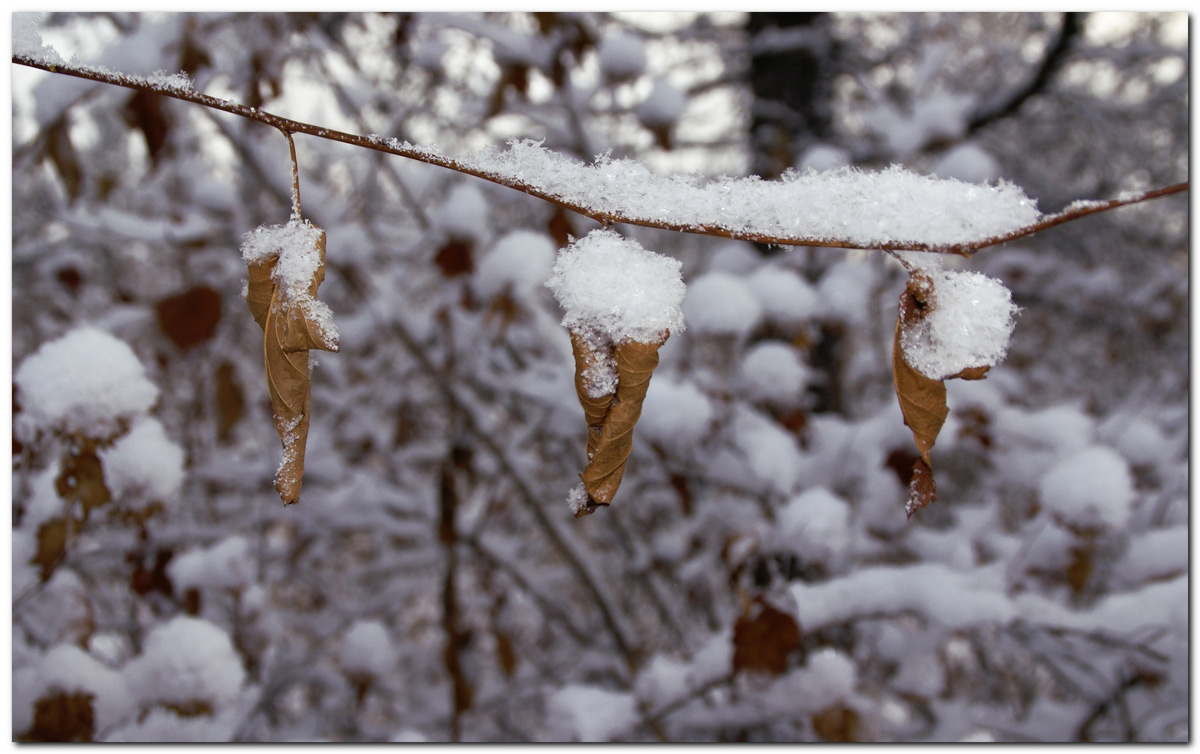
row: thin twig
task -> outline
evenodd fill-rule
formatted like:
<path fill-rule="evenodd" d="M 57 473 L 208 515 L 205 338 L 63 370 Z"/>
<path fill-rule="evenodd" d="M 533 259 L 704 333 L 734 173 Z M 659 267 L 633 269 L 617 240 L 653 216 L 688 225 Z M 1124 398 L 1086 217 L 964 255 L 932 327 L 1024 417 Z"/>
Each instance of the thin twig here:
<path fill-rule="evenodd" d="M 281 129 L 287 139 L 291 161 L 292 187 L 292 201 L 291 220 L 298 222 L 302 219 L 301 214 L 300 192 L 299 185 L 299 171 L 296 150 L 293 138 L 289 131 Z"/>
<path fill-rule="evenodd" d="M 85 66 L 70 66 L 47 62 L 24 55 L 13 54 L 12 63 L 48 71 L 170 97 L 198 104 L 269 125 L 289 133 L 302 133 L 415 160 L 486 180 L 533 196 L 591 218 L 606 226 L 619 223 L 775 245 L 822 247 L 884 251 L 918 251 L 969 256 L 982 249 L 1036 233 L 1059 224 L 1095 213 L 1188 190 L 1187 182 L 1109 201 L 1078 205 L 1002 235 L 958 244 L 930 244 L 913 241 L 880 242 L 867 244 L 841 239 L 775 236 L 743 230 L 733 230 L 715 225 L 691 224 L 641 218 L 585 206 L 557 195 L 547 189 L 517 178 L 489 172 L 460 161 L 405 143 L 373 136 L 362 136 L 292 120 L 228 100 L 206 95 L 187 88 L 175 88 L 153 82 L 148 79 Z"/>

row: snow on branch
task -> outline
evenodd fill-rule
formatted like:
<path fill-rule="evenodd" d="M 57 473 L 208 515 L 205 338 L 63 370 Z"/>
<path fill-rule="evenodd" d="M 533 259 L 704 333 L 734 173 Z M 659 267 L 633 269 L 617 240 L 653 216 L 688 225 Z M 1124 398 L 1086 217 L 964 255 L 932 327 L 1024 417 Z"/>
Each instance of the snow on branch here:
<path fill-rule="evenodd" d="M 267 124 L 288 133 L 301 133 L 413 159 L 498 183 L 572 210 L 606 224 L 623 223 L 772 244 L 850 248 L 887 251 L 908 250 L 970 255 L 980 249 L 1029 235 L 1078 217 L 1188 190 L 1188 182 L 1103 202 L 1078 203 L 1055 215 L 1040 215 L 1034 202 L 1013 184 L 981 185 L 917 175 L 896 166 L 875 174 L 846 168 L 822 173 L 789 173 L 777 182 L 753 178 L 703 180 L 694 176 L 656 176 L 640 163 L 601 156 L 589 166 L 545 149 L 531 141 L 512 142 L 507 149 L 492 148 L 461 158 L 448 157 L 436 149 L 377 135 L 361 136 L 296 121 L 227 100 L 196 92 L 182 75 L 133 76 L 75 62 L 66 63 L 50 48 L 29 46 L 12 56 L 13 63 L 184 100 Z"/>

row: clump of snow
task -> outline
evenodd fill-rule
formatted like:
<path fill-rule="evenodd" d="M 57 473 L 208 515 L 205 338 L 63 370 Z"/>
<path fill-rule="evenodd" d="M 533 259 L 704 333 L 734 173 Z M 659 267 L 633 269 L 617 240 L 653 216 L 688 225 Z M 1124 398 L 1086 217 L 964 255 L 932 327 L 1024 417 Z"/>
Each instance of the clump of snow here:
<path fill-rule="evenodd" d="M 820 279 L 817 286 L 820 302 L 820 313 L 823 317 L 851 324 L 864 324 L 871 318 L 875 273 L 871 265 L 859 259 L 848 258 L 835 263 Z"/>
<path fill-rule="evenodd" d="M 427 737 L 417 730 L 410 728 L 404 728 L 392 735 L 388 742 L 395 743 L 424 743 L 428 741 Z"/>
<path fill-rule="evenodd" d="M 790 493 L 803 473 L 804 467 L 799 447 L 795 439 L 777 424 L 749 409 L 738 410 L 734 423 L 735 442 L 746 458 L 746 464 L 757 478 L 771 485 L 774 490 L 783 493 Z"/>
<path fill-rule="evenodd" d="M 762 257 L 756 250 L 753 244 L 745 241 L 731 240 L 726 240 L 716 244 L 709 258 L 708 271 L 721 271 L 741 275 L 748 275 L 758 268 L 762 261 Z"/>
<path fill-rule="evenodd" d="M 34 666 L 18 669 L 13 676 L 13 732 L 18 733 L 27 730 L 33 722 L 33 709 L 38 699 L 57 694 L 82 692 L 93 695 L 92 703 L 95 729 L 100 732 L 117 725 L 132 712 L 131 691 L 121 673 L 108 667 L 76 646 L 69 644 L 60 644 L 50 649 Z"/>
<path fill-rule="evenodd" d="M 610 35 L 601 40 L 597 47 L 598 60 L 601 72 L 610 79 L 620 81 L 638 77 L 644 72 L 646 63 L 645 45 L 639 36 L 625 32 L 619 32 Z"/>
<path fill-rule="evenodd" d="M 480 262 L 475 275 L 477 290 L 485 297 L 492 298 L 507 290 L 518 296 L 531 296 L 547 277 L 555 261 L 556 248 L 552 240 L 543 234 L 525 230 L 516 230 L 505 235 Z"/>
<path fill-rule="evenodd" d="M 1154 422 L 1144 416 L 1132 417 L 1118 417 L 1105 423 L 1100 430 L 1102 436 L 1111 436 L 1113 445 L 1135 466 L 1152 466 L 1163 460 L 1174 456 L 1174 447 Z"/>
<path fill-rule="evenodd" d="M 977 100 L 973 95 L 950 93 L 940 89 L 916 100 L 908 110 L 903 110 L 888 102 L 881 103 L 876 110 L 867 115 L 868 127 L 884 140 L 890 154 L 897 158 L 907 158 L 931 142 L 938 140 L 958 140 L 965 134 L 968 119 L 974 110 Z"/>
<path fill-rule="evenodd" d="M 750 398 L 785 407 L 798 405 L 809 378 L 809 371 L 793 347 L 778 341 L 764 341 L 754 345 L 746 352 L 741 365 L 741 380 Z"/>
<path fill-rule="evenodd" d="M 709 334 L 743 337 L 758 324 L 762 316 L 762 307 L 744 278 L 723 271 L 712 271 L 704 274 L 693 281 L 689 287 L 683 303 L 683 313 L 690 326 L 696 331 Z"/>
<path fill-rule="evenodd" d="M 1111 530 L 1121 530 L 1130 517 L 1130 507 L 1135 495 L 1128 465 L 1120 455 L 1106 446 L 1094 445 L 1078 451 L 1056 464 L 1042 479 L 1039 485 L 1039 499 L 1044 507 L 1065 524 L 1078 528 L 1102 527 Z"/>
<path fill-rule="evenodd" d="M 125 680 L 144 709 L 164 705 L 187 707 L 196 704 L 205 704 L 214 712 L 236 698 L 247 675 L 226 631 L 207 621 L 184 616 L 179 616 L 153 628 L 145 638 L 141 654 L 129 662 L 124 669 Z"/>
<path fill-rule="evenodd" d="M 947 270 L 928 270 L 923 273 L 933 282 L 932 310 L 915 325 L 903 329 L 901 343 L 906 361 L 924 375 L 932 379 L 943 379 L 968 368 L 995 365 L 1004 359 L 1014 326 L 1017 307 L 1013 304 L 1010 291 L 999 281 L 979 273 Z"/>
<path fill-rule="evenodd" d="M 590 166 L 542 147 L 540 141 L 512 141 L 506 150 L 491 148 L 459 158 L 456 162 L 489 177 L 532 187 L 540 195 L 594 212 L 604 212 L 680 228 L 706 226 L 741 236 L 753 235 L 796 240 L 833 240 L 861 246 L 892 244 L 901 248 L 922 245 L 938 246 L 988 239 L 1031 224 L 1040 218 L 1034 202 L 1013 184 L 983 186 L 915 174 L 897 166 L 873 174 L 846 167 L 824 172 L 790 172 L 776 182 L 755 178 L 706 180 L 688 175 L 661 176 L 653 174 L 643 163 L 600 156 Z M 439 160 L 449 159 L 436 150 L 381 136 L 379 143 Z"/>
<path fill-rule="evenodd" d="M 157 399 L 159 390 L 145 376 L 141 364 L 128 344 L 95 327 L 85 326 L 71 331 L 59 339 L 45 343 L 33 354 L 26 358 L 13 375 L 22 409 L 17 421 L 34 431 L 58 431 L 101 439 L 111 437 L 119 432 L 121 422 L 129 422 L 146 413 Z"/>
<path fill-rule="evenodd" d="M 640 432 L 659 444 L 678 450 L 689 448 L 703 441 L 710 431 L 714 415 L 714 409 L 707 395 L 690 382 L 679 382 L 665 375 L 655 377 L 649 385 L 638 426 Z"/>
<path fill-rule="evenodd" d="M 803 669 L 797 672 L 804 681 L 798 685 L 804 690 L 801 698 L 796 700 L 799 706 L 808 709 L 821 709 L 849 699 L 856 684 L 856 668 L 852 659 L 838 650 L 828 647 L 824 647 L 814 652 L 808 657 Z"/>
<path fill-rule="evenodd" d="M 398 657 L 386 627 L 382 622 L 375 620 L 359 620 L 352 625 L 343 636 L 338 658 L 342 666 L 347 672 L 375 677 L 389 672 Z"/>
<path fill-rule="evenodd" d="M 637 116 L 644 125 L 651 128 L 668 128 L 674 125 L 680 118 L 687 105 L 687 98 L 680 90 L 665 79 L 660 78 L 655 80 L 653 87 L 646 99 L 639 103 L 635 110 Z"/>
<path fill-rule="evenodd" d="M 848 547 L 850 540 L 850 508 L 846 501 L 824 487 L 816 487 L 808 490 L 790 500 L 778 514 L 776 540 L 783 547 L 795 553 L 806 561 L 836 565 Z"/>
<path fill-rule="evenodd" d="M 944 154 L 933 167 L 933 171 L 936 175 L 946 178 L 951 178 L 971 183 L 985 183 L 998 177 L 1000 170 L 998 163 L 988 152 L 973 142 L 969 142 L 956 146 Z"/>
<path fill-rule="evenodd" d="M 482 191 L 472 183 L 458 183 L 451 190 L 443 202 L 433 213 L 431 219 L 434 226 L 443 230 L 449 237 L 482 241 L 489 223 L 488 215 L 489 211 L 488 203 Z"/>
<path fill-rule="evenodd" d="M 180 491 L 184 476 L 184 451 L 167 434 L 161 422 L 153 418 L 144 418 L 110 448 L 101 451 L 105 482 L 112 494 L 118 498 L 142 494 L 149 499 L 165 503 L 173 501 Z"/>
<path fill-rule="evenodd" d="M 12 54 L 17 55 L 23 55 L 43 62 L 60 65 L 66 63 L 54 48 L 45 45 L 37 28 L 46 14 L 38 12 L 13 12 L 12 17 Z"/>
<path fill-rule="evenodd" d="M 547 701 L 548 714 L 552 725 L 572 737 L 582 742 L 605 742 L 622 733 L 629 731 L 637 725 L 638 719 L 635 699 L 631 694 L 611 691 L 599 687 L 586 685 L 569 685 L 555 691 Z"/>
<path fill-rule="evenodd" d="M 1018 608 L 1006 594 L 993 573 L 960 572 L 938 562 L 900 566 L 875 566 L 860 568 L 841 578 L 815 583 L 798 582 L 790 586 L 799 624 L 810 630 L 837 623 L 862 615 L 898 613 L 908 611 L 925 616 L 939 624 L 951 628 L 991 621 L 1006 621 L 1018 616 Z"/>
<path fill-rule="evenodd" d="M 1189 564 L 1189 532 L 1187 526 L 1176 526 L 1171 528 L 1151 530 L 1131 540 L 1128 549 L 1116 570 L 1124 581 L 1133 584 L 1140 584 L 1187 572 Z"/>
<path fill-rule="evenodd" d="M 227 538 L 209 548 L 201 548 L 187 552 L 172 559 L 167 568 L 172 582 L 180 593 L 193 588 L 231 589 L 244 587 L 253 580 L 253 564 L 250 554 L 250 545 L 247 539 L 237 534 Z"/>
<path fill-rule="evenodd" d="M 261 262 L 277 256 L 278 260 L 272 271 L 272 279 L 276 282 L 285 306 L 299 306 L 306 318 L 316 323 L 336 350 L 339 334 L 330 309 L 325 303 L 314 298 L 309 292 L 312 283 L 323 263 L 320 247 L 323 231 L 306 220 L 294 218 L 284 225 L 261 226 L 245 234 L 242 239 L 241 254 L 247 263 Z"/>
<path fill-rule="evenodd" d="M 781 325 L 790 326 L 797 325 L 816 316 L 819 308 L 819 300 L 817 292 L 812 285 L 794 271 L 777 265 L 766 265 L 754 271 L 746 280 L 752 291 L 757 298 L 767 320 Z"/>
<path fill-rule="evenodd" d="M 660 340 L 668 333 L 679 333 L 685 328 L 681 306 L 686 290 L 680 273 L 681 263 L 677 260 L 645 250 L 637 241 L 625 238 L 612 230 L 599 229 L 576 241 L 560 253 L 545 284 L 553 293 L 565 312 L 562 324 L 572 331 L 595 331 L 618 343 L 630 341 L 651 342 Z"/>
<path fill-rule="evenodd" d="M 831 170 L 850 165 L 852 156 L 845 150 L 835 146 L 824 144 L 816 144 L 807 149 L 802 156 L 796 167 L 802 172 L 809 170 L 819 172 Z"/>
<path fill-rule="evenodd" d="M 42 524 L 64 514 L 64 502 L 56 490 L 56 480 L 61 472 L 61 462 L 55 459 L 47 469 L 37 474 L 31 482 L 29 494 L 25 501 L 24 511 L 21 520 L 21 528 L 35 533 Z"/>
<path fill-rule="evenodd" d="M 568 508 L 574 517 L 580 517 L 588 507 L 590 496 L 585 486 L 581 483 L 572 487 L 568 492 L 567 498 Z"/>

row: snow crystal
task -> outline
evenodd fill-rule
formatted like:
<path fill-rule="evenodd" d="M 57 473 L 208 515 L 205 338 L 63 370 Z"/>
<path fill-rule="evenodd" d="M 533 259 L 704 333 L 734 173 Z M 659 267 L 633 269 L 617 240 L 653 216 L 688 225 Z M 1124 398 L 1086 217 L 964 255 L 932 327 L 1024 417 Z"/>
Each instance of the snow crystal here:
<path fill-rule="evenodd" d="M 655 80 L 652 90 L 645 100 L 638 104 L 635 111 L 640 121 L 645 125 L 652 128 L 667 128 L 674 125 L 679 119 L 687 105 L 687 98 L 681 91 L 665 79 L 660 78 Z"/>
<path fill-rule="evenodd" d="M 126 681 L 144 708 L 164 704 L 183 706 L 197 702 L 207 704 L 215 711 L 235 699 L 245 679 L 245 671 L 226 632 L 210 622 L 185 616 L 179 616 L 153 628 L 145 638 L 141 654 L 126 665 L 124 671 Z"/>
<path fill-rule="evenodd" d="M 477 289 L 485 298 L 493 298 L 508 289 L 514 294 L 525 297 L 531 296 L 549 274 L 555 260 L 556 248 L 552 240 L 544 234 L 525 230 L 516 230 L 505 235 L 480 262 L 475 275 Z"/>
<path fill-rule="evenodd" d="M 635 78 L 644 72 L 646 61 L 645 45 L 639 37 L 629 33 L 619 32 L 603 38 L 597 46 L 597 54 L 600 68 L 603 74 L 611 79 L 622 80 Z"/>
<path fill-rule="evenodd" d="M 657 176 L 641 163 L 602 156 L 589 166 L 542 147 L 538 141 L 512 141 L 506 150 L 491 148 L 460 158 L 458 162 L 489 177 L 536 187 L 550 197 L 595 212 L 615 212 L 642 221 L 677 227 L 705 226 L 740 235 L 753 234 L 783 239 L 816 239 L 841 241 L 853 245 L 944 245 L 988 239 L 1031 224 L 1040 218 L 1034 202 L 1012 183 L 984 186 L 917 175 L 897 166 L 872 174 L 847 167 L 825 172 L 790 172 L 776 182 L 754 178 L 705 180 L 692 175 Z M 417 148 L 394 139 L 384 139 L 387 144 L 441 157 L 437 150 Z"/>
<path fill-rule="evenodd" d="M 553 725 L 566 729 L 581 742 L 605 742 L 617 735 L 631 730 L 638 722 L 636 704 L 632 695 L 585 685 L 569 685 L 555 691 L 547 701 L 548 713 Z"/>
<path fill-rule="evenodd" d="M 388 672 L 395 662 L 397 657 L 386 626 L 382 622 L 375 620 L 361 620 L 354 623 L 343 636 L 339 654 L 340 662 L 345 671 L 375 676 Z"/>
<path fill-rule="evenodd" d="M 44 17 L 45 13 L 25 12 L 13 12 L 12 17 L 12 54 L 17 55 L 23 55 L 43 62 L 62 65 L 66 63 L 55 49 L 44 44 L 38 29 L 40 23 Z"/>
<path fill-rule="evenodd" d="M 272 278 L 279 287 L 280 295 L 286 305 L 293 305 L 301 308 L 305 317 L 315 322 L 328 338 L 335 347 L 340 337 L 331 311 L 326 304 L 313 298 L 309 293 L 314 277 L 323 264 L 319 245 L 323 231 L 306 220 L 293 219 L 283 225 L 261 226 L 243 235 L 241 249 L 243 259 L 248 263 L 262 262 L 278 255 L 278 259 L 272 271 Z"/>
<path fill-rule="evenodd" d="M 746 281 L 762 307 L 766 320 L 782 325 L 797 325 L 816 316 L 819 308 L 819 302 L 816 290 L 803 278 L 792 270 L 775 265 L 765 265 L 749 276 Z"/>
<path fill-rule="evenodd" d="M 610 229 L 594 230 L 559 253 L 546 284 L 565 311 L 562 324 L 571 330 L 596 330 L 615 343 L 630 341 L 650 342 L 659 340 L 667 333 L 680 333 L 685 326 L 680 306 L 686 290 L 680 274 L 680 261 L 644 249 L 634 240 L 625 238 Z"/>
<path fill-rule="evenodd" d="M 686 297 L 683 302 L 683 314 L 689 324 L 696 332 L 743 337 L 757 325 L 762 315 L 762 307 L 744 279 L 726 272 L 714 271 L 700 276 L 689 285 Z"/>
<path fill-rule="evenodd" d="M 587 510 L 590 496 L 585 486 L 581 483 L 571 488 L 568 492 L 567 499 L 568 507 L 573 516 L 580 517 L 583 511 Z"/>
<path fill-rule="evenodd" d="M 1042 479 L 1039 486 L 1039 499 L 1045 508 L 1066 524 L 1076 527 L 1089 527 L 1100 526 L 1115 530 L 1121 530 L 1129 519 L 1131 503 L 1135 495 L 1129 469 L 1125 460 L 1113 450 L 1105 446 L 1094 445 L 1078 451 L 1056 464 Z"/>
<path fill-rule="evenodd" d="M 431 218 L 434 225 L 443 230 L 449 237 L 481 241 L 488 226 L 488 203 L 481 190 L 473 183 L 459 183 L 453 187 L 442 204 L 436 209 Z"/>
<path fill-rule="evenodd" d="M 33 354 L 26 358 L 13 375 L 22 409 L 17 422 L 28 424 L 35 430 L 53 430 L 99 438 L 109 438 L 119 432 L 119 422 L 131 420 L 147 412 L 157 399 L 159 390 L 144 375 L 142 365 L 126 343 L 97 328 L 86 326 L 75 329 L 59 339 L 45 343 Z"/>
<path fill-rule="evenodd" d="M 799 405 L 809 376 L 809 370 L 801 361 L 794 347 L 779 341 L 763 341 L 748 349 L 741 363 L 741 381 L 750 398 L 785 407 Z"/>
<path fill-rule="evenodd" d="M 835 565 L 850 544 L 850 511 L 848 503 L 840 497 L 823 487 L 809 489 L 794 498 L 778 513 L 776 540 L 783 548 L 795 553 L 805 561 L 825 563 Z"/>
<path fill-rule="evenodd" d="M 978 273 L 947 270 L 930 270 L 925 272 L 934 283 L 933 310 L 915 326 L 904 329 L 901 342 L 906 362 L 931 379 L 944 379 L 967 368 L 996 365 L 1004 358 L 1015 323 L 1016 308 L 1006 287 L 997 280 Z"/>
<path fill-rule="evenodd" d="M 283 225 L 261 226 L 244 234 L 240 252 L 247 263 L 262 262 L 278 255 L 279 259 L 272 274 L 273 279 L 286 290 L 289 295 L 299 296 L 307 291 L 321 263 L 318 245 L 322 231 L 306 220 L 292 220 Z"/>
<path fill-rule="evenodd" d="M 172 559 L 167 568 L 172 582 L 180 593 L 193 588 L 233 589 L 245 586 L 253 580 L 253 563 L 250 556 L 250 544 L 246 538 L 236 535 L 227 538 L 211 547 L 192 550 Z"/>
<path fill-rule="evenodd" d="M 639 432 L 666 447 L 682 450 L 700 443 L 709 434 L 714 414 L 713 406 L 707 395 L 690 382 L 679 382 L 665 375 L 655 377 L 649 384 L 638 426 Z"/>
<path fill-rule="evenodd" d="M 179 493 L 184 477 L 184 451 L 168 437 L 162 424 L 155 418 L 144 418 L 110 448 L 100 451 L 106 483 L 114 497 L 120 498 L 142 493 L 150 499 L 166 503 L 173 501 Z"/>

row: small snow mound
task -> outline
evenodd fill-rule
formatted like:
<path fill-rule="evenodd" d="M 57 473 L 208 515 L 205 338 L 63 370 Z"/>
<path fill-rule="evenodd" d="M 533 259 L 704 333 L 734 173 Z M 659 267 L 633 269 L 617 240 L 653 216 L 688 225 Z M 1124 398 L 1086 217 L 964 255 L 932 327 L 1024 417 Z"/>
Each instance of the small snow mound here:
<path fill-rule="evenodd" d="M 999 177 L 999 165 L 991 155 L 975 143 L 965 143 L 955 147 L 942 156 L 933 168 L 933 173 L 941 177 L 957 179 L 969 183 L 985 183 Z"/>
<path fill-rule="evenodd" d="M 131 692 L 120 672 L 110 668 L 74 645 L 60 644 L 49 650 L 37 665 L 34 674 L 14 674 L 13 684 L 14 704 L 14 733 L 23 730 L 20 724 L 38 699 L 54 694 L 82 692 L 93 695 L 92 704 L 96 732 L 102 731 L 116 725 L 132 711 L 129 701 Z M 27 720 L 32 723 L 32 714 Z"/>
<path fill-rule="evenodd" d="M 686 96 L 677 88 L 665 79 L 660 78 L 656 80 L 651 91 L 645 100 L 636 107 L 636 113 L 640 121 L 649 128 L 669 128 L 677 122 L 685 109 L 687 104 Z"/>
<path fill-rule="evenodd" d="M 556 248 L 552 240 L 543 234 L 525 230 L 516 230 L 504 236 L 481 261 L 476 272 L 476 286 L 480 294 L 487 298 L 494 298 L 509 289 L 513 294 L 525 297 L 531 296 L 547 277 L 555 261 Z"/>
<path fill-rule="evenodd" d="M 638 36 L 623 31 L 604 38 L 597 47 L 597 52 L 600 69 L 604 75 L 611 79 L 619 81 L 638 77 L 644 72 L 646 63 L 645 45 Z"/>
<path fill-rule="evenodd" d="M 353 624 L 344 634 L 339 654 L 339 659 L 343 668 L 348 672 L 376 676 L 388 671 L 395 662 L 397 656 L 386 626 L 382 622 L 375 620 L 360 620 Z"/>
<path fill-rule="evenodd" d="M 713 271 L 705 274 L 693 281 L 683 302 L 683 313 L 688 323 L 697 331 L 705 334 L 744 336 L 757 325 L 762 316 L 762 308 L 753 292 L 743 278 L 721 271 Z"/>
<path fill-rule="evenodd" d="M 816 144 L 805 151 L 797 165 L 797 169 L 802 172 L 810 169 L 817 172 L 822 172 L 850 165 L 851 157 L 847 151 L 841 148 L 824 144 Z"/>
<path fill-rule="evenodd" d="M 610 691 L 599 687 L 582 685 L 569 685 L 557 690 L 548 698 L 547 705 L 551 724 L 582 742 L 605 742 L 637 725 L 639 719 L 634 698 L 631 694 Z"/>
<path fill-rule="evenodd" d="M 815 288 L 794 271 L 774 265 L 768 265 L 760 268 L 747 278 L 747 282 L 754 294 L 758 299 L 767 320 L 784 326 L 794 326 L 813 318 L 817 315 L 820 304 Z"/>
<path fill-rule="evenodd" d="M 190 551 L 173 559 L 167 567 L 172 582 L 180 593 L 193 588 L 235 589 L 246 586 L 253 580 L 253 565 L 250 555 L 250 543 L 244 537 L 235 535 L 227 538 L 211 547 Z"/>
<path fill-rule="evenodd" d="M 157 400 L 159 389 L 144 376 L 143 367 L 132 350 L 126 343 L 95 327 L 85 326 L 76 329 L 56 340 L 45 343 L 33 354 L 26 358 L 13 375 L 22 411 L 17 420 L 35 430 L 55 430 L 97 438 L 110 438 L 119 432 L 121 421 L 130 421 L 146 413 Z"/>
<path fill-rule="evenodd" d="M 640 432 L 664 446 L 680 450 L 691 447 L 701 442 L 710 431 L 714 413 L 713 406 L 707 395 L 690 382 L 678 382 L 668 376 L 658 376 L 649 384 L 638 427 Z"/>
<path fill-rule="evenodd" d="M 144 641 L 142 653 L 124 667 L 125 679 L 144 708 L 168 705 L 187 708 L 201 703 L 213 711 L 236 699 L 245 679 L 245 671 L 226 631 L 207 621 L 184 616 L 179 616 L 153 628 Z"/>
<path fill-rule="evenodd" d="M 912 367 L 931 379 L 943 379 L 968 368 L 995 365 L 1005 357 L 1014 326 L 1017 309 L 1007 288 L 997 280 L 978 273 L 946 270 L 931 270 L 926 272 L 934 286 L 933 309 L 916 327 L 905 328 L 901 340 L 905 358 Z"/>
<path fill-rule="evenodd" d="M 141 420 L 127 435 L 119 439 L 113 447 L 101 451 L 105 481 L 115 498 L 121 498 L 142 494 L 148 499 L 166 503 L 174 502 L 180 491 L 184 476 L 184 451 L 168 437 L 162 423 L 152 417 Z"/>
<path fill-rule="evenodd" d="M 481 241 L 488 224 L 488 203 L 481 190 L 471 183 L 460 183 L 451 190 L 442 205 L 433 213 L 432 220 L 434 225 L 451 237 Z"/>
<path fill-rule="evenodd" d="M 824 563 L 832 566 L 843 554 L 849 545 L 850 529 L 850 509 L 847 502 L 823 486 L 807 490 L 791 499 L 778 515 L 778 538 L 781 544 L 806 561 Z"/>
<path fill-rule="evenodd" d="M 798 405 L 809 377 L 809 372 L 793 347 L 778 341 L 765 341 L 752 346 L 744 356 L 741 367 L 743 384 L 751 398 L 786 407 Z"/>
<path fill-rule="evenodd" d="M 37 28 L 46 14 L 33 12 L 13 12 L 12 17 L 12 54 L 24 55 L 37 60 L 52 64 L 62 65 L 66 63 L 54 48 L 45 45 Z"/>
<path fill-rule="evenodd" d="M 1039 487 L 1039 498 L 1044 507 L 1067 525 L 1080 528 L 1102 527 L 1111 530 L 1120 530 L 1127 524 L 1135 494 L 1127 462 L 1117 453 L 1106 446 L 1094 445 L 1072 454 L 1057 464 L 1042 478 Z"/>
<path fill-rule="evenodd" d="M 562 324 L 572 331 L 599 331 L 615 343 L 631 341 L 650 342 L 661 339 L 666 332 L 677 333 L 684 329 L 684 321 L 681 306 L 686 290 L 680 273 L 681 263 L 677 260 L 645 250 L 635 240 L 624 238 L 614 231 L 602 229 L 593 231 L 560 253 L 545 284 L 553 293 L 565 312 Z"/>

